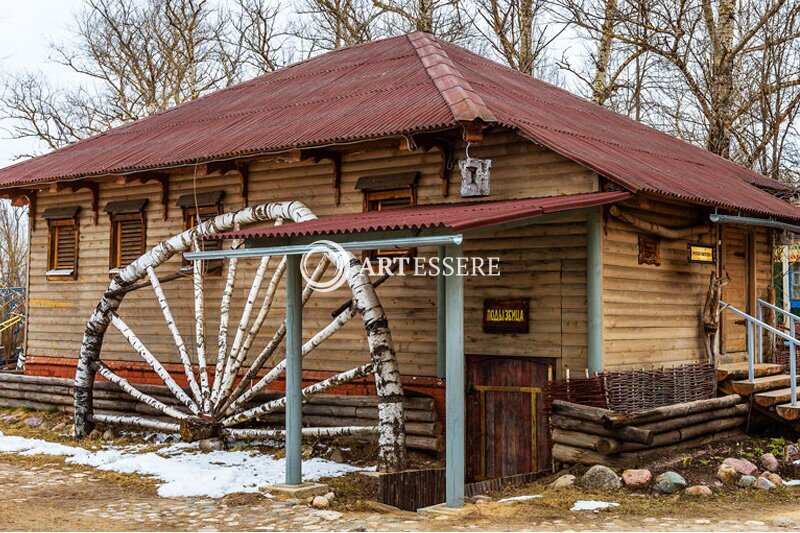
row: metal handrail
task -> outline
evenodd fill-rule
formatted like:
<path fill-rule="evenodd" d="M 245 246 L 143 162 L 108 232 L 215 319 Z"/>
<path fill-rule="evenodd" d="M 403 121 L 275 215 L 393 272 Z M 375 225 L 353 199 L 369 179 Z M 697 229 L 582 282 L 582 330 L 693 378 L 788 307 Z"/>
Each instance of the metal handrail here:
<path fill-rule="evenodd" d="M 797 316 L 762 299 L 757 299 L 758 306 L 759 318 L 761 318 L 761 311 L 762 307 L 766 307 L 780 314 L 788 319 L 789 327 L 789 334 L 792 339 L 796 339 L 796 326 Z M 790 340 L 789 345 L 790 388 L 791 390 L 791 403 L 793 406 L 797 405 L 796 362 L 796 343 Z M 760 345 L 759 350 L 761 351 L 760 355 L 763 359 L 763 345 Z M 759 340 L 763 344 L 763 334 Z"/>
<path fill-rule="evenodd" d="M 746 320 L 746 337 L 748 356 L 748 381 L 752 383 L 755 378 L 754 366 L 756 354 L 755 330 L 757 327 L 760 337 L 765 330 L 789 342 L 790 354 L 790 378 L 791 402 L 793 406 L 797 405 L 796 372 L 796 365 L 795 358 L 796 348 L 800 342 L 794 335 L 796 318 L 790 318 L 790 333 L 787 334 L 764 322 L 758 318 L 752 316 L 720 300 L 720 311 L 729 310 Z M 759 311 L 762 303 L 771 308 L 776 309 L 780 312 L 785 313 L 785 311 L 759 299 Z M 758 342 L 758 352 L 763 351 L 763 343 Z M 763 359 L 763 353 L 758 353 L 759 360 Z"/>

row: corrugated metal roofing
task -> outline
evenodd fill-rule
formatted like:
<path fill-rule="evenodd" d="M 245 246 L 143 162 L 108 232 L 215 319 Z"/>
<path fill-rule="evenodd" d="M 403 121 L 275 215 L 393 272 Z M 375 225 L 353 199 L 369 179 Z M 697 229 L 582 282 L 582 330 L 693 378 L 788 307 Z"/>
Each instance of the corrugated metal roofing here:
<path fill-rule="evenodd" d="M 490 202 L 469 202 L 429 205 L 370 212 L 362 212 L 330 216 L 304 222 L 283 224 L 278 226 L 259 226 L 217 235 L 211 238 L 263 238 L 313 236 L 325 236 L 360 233 L 374 231 L 415 230 L 445 228 L 455 232 L 459 232 L 570 210 L 606 204 L 623 200 L 631 196 L 628 192 L 616 191 L 567 195 L 554 197 L 521 199 Z"/>
<path fill-rule="evenodd" d="M 373 139 L 455 127 L 462 121 L 480 120 L 516 129 L 524 135 L 634 191 L 652 192 L 685 200 L 783 218 L 800 219 L 800 210 L 749 184 L 773 190 L 785 188 L 773 180 L 689 144 L 628 119 L 552 86 L 425 34 L 417 33 L 333 51 L 79 142 L 50 153 L 0 170 L 0 188 L 75 179 L 87 176 L 126 173 L 329 144 Z"/>

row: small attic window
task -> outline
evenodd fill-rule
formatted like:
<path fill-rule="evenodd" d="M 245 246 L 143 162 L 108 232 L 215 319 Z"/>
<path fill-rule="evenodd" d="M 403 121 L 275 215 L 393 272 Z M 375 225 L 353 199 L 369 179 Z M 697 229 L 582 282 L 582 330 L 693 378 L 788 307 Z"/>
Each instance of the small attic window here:
<path fill-rule="evenodd" d="M 111 229 L 110 240 L 109 269 L 112 274 L 131 263 L 144 253 L 146 244 L 146 220 L 144 210 L 147 204 L 147 199 L 130 200 L 109 202 L 103 210 L 110 215 Z"/>
<path fill-rule="evenodd" d="M 363 211 L 368 212 L 383 211 L 413 206 L 417 203 L 416 184 L 419 174 L 418 172 L 405 173 L 375 176 L 360 177 L 356 184 L 355 189 L 363 191 L 364 196 Z M 368 257 L 374 259 L 378 257 L 395 257 L 405 255 L 410 250 L 406 249 L 393 249 L 389 250 L 377 250 L 369 253 Z"/>

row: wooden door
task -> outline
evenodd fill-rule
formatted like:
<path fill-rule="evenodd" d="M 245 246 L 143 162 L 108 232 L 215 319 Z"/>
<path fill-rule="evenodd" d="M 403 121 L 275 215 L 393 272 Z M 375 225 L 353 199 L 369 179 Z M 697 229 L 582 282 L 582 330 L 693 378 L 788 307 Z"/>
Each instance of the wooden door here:
<path fill-rule="evenodd" d="M 550 462 L 550 455 L 547 440 L 547 420 L 543 410 L 544 402 L 543 393 L 548 373 L 547 360 L 520 357 L 467 356 L 466 478 L 468 482 L 491 478 L 496 478 L 537 471 L 547 468 Z"/>
<path fill-rule="evenodd" d="M 723 230 L 723 270 L 729 276 L 730 280 L 723 290 L 722 300 L 742 311 L 753 314 L 754 298 L 754 235 L 749 231 L 744 229 L 725 226 Z M 723 324 L 722 351 L 727 354 L 746 353 L 746 333 L 745 320 L 731 312 L 723 312 Z"/>

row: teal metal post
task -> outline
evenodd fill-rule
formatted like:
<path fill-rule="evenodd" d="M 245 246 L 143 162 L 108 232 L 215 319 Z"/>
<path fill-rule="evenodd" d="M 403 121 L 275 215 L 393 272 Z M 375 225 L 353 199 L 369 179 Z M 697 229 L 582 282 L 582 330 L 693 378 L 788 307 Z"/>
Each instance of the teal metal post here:
<path fill-rule="evenodd" d="M 587 280 L 588 356 L 588 369 L 591 374 L 602 371 L 603 365 L 602 320 L 602 239 L 601 208 L 588 212 L 587 217 Z"/>
<path fill-rule="evenodd" d="M 301 255 L 287 255 L 286 280 L 286 396 L 285 421 L 286 436 L 285 440 L 286 450 L 286 459 L 285 482 L 289 485 L 297 485 L 301 483 L 302 474 L 301 437 L 302 399 L 301 395 L 302 379 L 302 288 L 300 270 Z"/>
<path fill-rule="evenodd" d="M 464 505 L 465 451 L 465 405 L 464 330 L 464 294 L 463 277 L 456 275 L 447 276 L 445 293 L 446 315 L 446 483 L 446 503 L 448 507 L 460 507 Z M 461 256 L 461 246 L 447 245 L 446 256 L 454 260 Z"/>
<path fill-rule="evenodd" d="M 446 378 L 446 372 L 446 278 L 442 266 L 446 253 L 444 245 L 438 248 L 438 256 L 440 269 L 437 278 L 437 378 Z"/>

